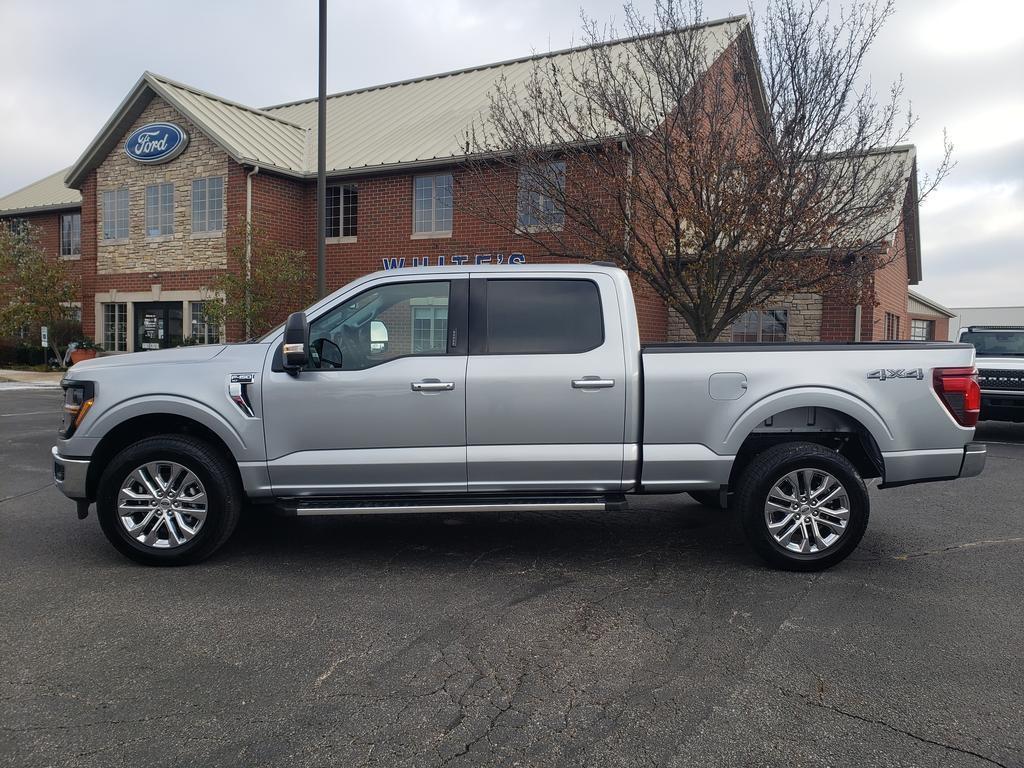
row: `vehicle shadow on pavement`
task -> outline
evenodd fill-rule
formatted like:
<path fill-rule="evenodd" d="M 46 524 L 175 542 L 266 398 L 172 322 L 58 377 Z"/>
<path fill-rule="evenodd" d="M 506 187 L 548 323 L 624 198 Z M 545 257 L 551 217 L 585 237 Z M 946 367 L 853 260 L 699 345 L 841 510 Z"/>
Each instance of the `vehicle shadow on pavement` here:
<path fill-rule="evenodd" d="M 670 555 L 675 562 L 686 552 L 695 561 L 723 560 L 737 564 L 753 562 L 731 513 L 698 505 L 684 496 L 644 503 L 624 512 L 564 513 L 521 512 L 293 518 L 258 509 L 248 510 L 235 536 L 215 558 L 216 562 L 257 556 L 265 569 L 275 562 L 290 563 L 298 556 L 305 562 L 358 561 L 367 567 L 436 563 L 439 567 L 462 561 L 479 563 L 493 556 L 521 560 L 524 566 L 557 563 L 569 565 Z"/>

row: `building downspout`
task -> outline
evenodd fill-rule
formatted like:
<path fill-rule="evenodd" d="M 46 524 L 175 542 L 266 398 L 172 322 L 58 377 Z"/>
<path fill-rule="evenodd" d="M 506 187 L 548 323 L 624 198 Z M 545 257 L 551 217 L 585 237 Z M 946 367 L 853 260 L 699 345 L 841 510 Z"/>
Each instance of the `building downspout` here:
<path fill-rule="evenodd" d="M 250 317 L 251 309 L 251 294 L 252 260 L 251 246 L 252 242 L 252 177 L 260 172 L 259 165 L 254 165 L 251 171 L 247 174 L 246 181 L 246 232 L 245 255 L 245 339 L 252 338 Z"/>

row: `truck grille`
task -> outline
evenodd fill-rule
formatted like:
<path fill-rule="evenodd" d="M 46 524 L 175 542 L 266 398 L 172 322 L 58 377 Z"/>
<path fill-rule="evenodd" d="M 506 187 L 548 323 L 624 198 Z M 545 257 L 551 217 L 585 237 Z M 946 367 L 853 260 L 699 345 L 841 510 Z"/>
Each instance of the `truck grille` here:
<path fill-rule="evenodd" d="M 979 384 L 981 389 L 986 390 L 1024 391 L 1024 370 L 979 369 Z"/>

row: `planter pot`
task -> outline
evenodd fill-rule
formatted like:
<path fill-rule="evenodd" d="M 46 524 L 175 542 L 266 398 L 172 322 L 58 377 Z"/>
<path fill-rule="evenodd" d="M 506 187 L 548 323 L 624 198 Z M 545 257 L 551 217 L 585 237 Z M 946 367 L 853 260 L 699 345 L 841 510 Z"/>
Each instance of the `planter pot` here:
<path fill-rule="evenodd" d="M 97 354 L 97 350 L 89 349 L 87 350 L 76 350 L 70 354 L 70 358 L 73 365 L 84 360 L 96 358 Z"/>

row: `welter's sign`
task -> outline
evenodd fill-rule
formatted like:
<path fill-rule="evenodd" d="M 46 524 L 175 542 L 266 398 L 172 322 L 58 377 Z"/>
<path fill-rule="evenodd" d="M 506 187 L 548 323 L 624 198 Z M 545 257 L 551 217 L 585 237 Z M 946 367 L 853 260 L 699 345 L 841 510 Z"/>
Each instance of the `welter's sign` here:
<path fill-rule="evenodd" d="M 472 255 L 467 254 L 446 256 L 442 255 L 433 258 L 429 257 L 414 257 L 408 260 L 404 257 L 387 257 L 382 259 L 382 263 L 385 270 L 424 266 L 455 266 L 492 264 L 501 265 L 506 264 L 510 265 L 526 263 L 526 256 L 522 253 L 514 252 L 509 254 L 495 253 L 480 253 Z"/>

